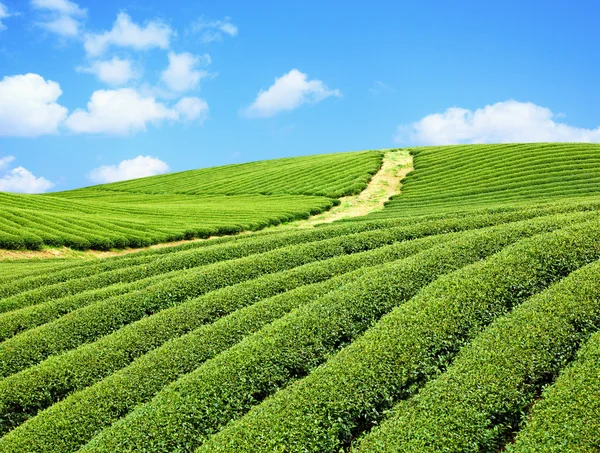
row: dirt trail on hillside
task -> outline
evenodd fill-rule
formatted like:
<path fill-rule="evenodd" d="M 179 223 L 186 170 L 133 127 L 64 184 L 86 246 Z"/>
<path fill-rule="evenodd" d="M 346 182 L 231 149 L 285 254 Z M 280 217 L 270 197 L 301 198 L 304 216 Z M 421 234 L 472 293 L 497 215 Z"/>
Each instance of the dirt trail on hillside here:
<path fill-rule="evenodd" d="M 400 182 L 413 167 L 412 157 L 407 150 L 390 150 L 385 152 L 382 167 L 372 178 L 366 189 L 359 194 L 340 198 L 340 204 L 325 212 L 304 220 L 300 220 L 267 228 L 261 231 L 273 229 L 281 229 L 290 230 L 302 228 L 311 228 L 320 224 L 329 223 L 346 218 L 363 216 L 371 212 L 383 209 L 385 202 L 392 196 L 400 193 Z M 66 247 L 58 248 L 49 248 L 39 251 L 30 251 L 0 250 L 0 262 L 4 260 L 31 259 L 64 259 L 68 258 L 87 259 L 105 258 L 127 254 L 145 250 L 175 246 L 186 243 L 209 240 L 210 239 L 197 239 L 157 244 L 149 247 L 143 248 L 109 251 L 76 251 Z M 252 234 L 252 232 L 243 232 L 242 234 Z"/>
<path fill-rule="evenodd" d="M 340 198 L 341 204 L 321 214 L 312 217 L 306 220 L 293 223 L 289 226 L 302 227 L 311 227 L 320 224 L 329 223 L 346 218 L 363 216 L 374 211 L 382 210 L 386 201 L 392 196 L 400 193 L 400 182 L 413 167 L 412 162 L 412 157 L 407 150 L 387 151 L 382 166 L 378 173 L 374 175 L 366 189 L 357 195 Z"/>

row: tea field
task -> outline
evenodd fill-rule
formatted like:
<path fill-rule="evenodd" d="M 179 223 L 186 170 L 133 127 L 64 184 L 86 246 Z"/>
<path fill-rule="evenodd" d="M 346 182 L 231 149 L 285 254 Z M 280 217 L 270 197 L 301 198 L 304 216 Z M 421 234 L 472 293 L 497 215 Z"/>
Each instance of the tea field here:
<path fill-rule="evenodd" d="M 413 148 L 414 170 L 404 179 L 401 193 L 388 202 L 383 210 L 347 221 L 301 229 L 273 228 L 99 259 L 21 260 L 0 263 L 0 453 L 135 452 L 333 452 L 600 452 L 600 185 L 600 146 L 587 144 L 522 144 Z M 206 199 L 264 198 L 266 215 L 327 209 L 341 196 L 362 190 L 380 166 L 385 153 L 376 151 L 289 159 L 179 173 L 49 195 L 29 196 L 2 195 L 3 209 L 15 210 L 6 226 L 38 210 L 41 221 L 2 233 L 26 241 L 24 231 L 49 245 L 51 237 L 81 237 L 93 244 L 83 225 L 106 214 L 98 209 L 114 210 L 100 239 L 145 237 L 153 241 L 217 224 L 201 223 L 205 211 L 235 225 L 254 225 L 261 210 L 237 211 L 215 201 L 214 211 L 206 210 Z M 71 205 L 82 211 L 68 214 L 82 223 L 58 221 Z"/>
<path fill-rule="evenodd" d="M 337 204 L 339 197 L 361 192 L 382 164 L 382 152 L 357 152 L 274 160 L 158 176 L 59 193 L 40 195 L 21 195 L 0 193 L 0 248 L 38 250 L 45 246 L 66 246 L 77 250 L 143 247 L 152 244 L 254 231 L 284 222 L 305 218 L 325 211 Z"/>

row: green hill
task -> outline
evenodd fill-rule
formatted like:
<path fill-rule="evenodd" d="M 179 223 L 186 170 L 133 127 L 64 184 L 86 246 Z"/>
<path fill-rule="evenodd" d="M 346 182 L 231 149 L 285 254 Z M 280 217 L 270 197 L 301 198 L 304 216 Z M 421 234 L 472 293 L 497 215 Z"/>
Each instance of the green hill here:
<path fill-rule="evenodd" d="M 542 144 L 415 148 L 413 173 L 406 178 L 401 192 L 380 211 L 354 220 L 304 229 L 273 229 L 149 250 L 106 259 L 21 260 L 0 268 L 0 388 L 0 453 L 137 452 L 361 452 L 507 452 L 514 453 L 597 451 L 600 444 L 600 278 L 600 194 L 595 181 L 600 153 L 598 145 Z M 99 194 L 121 200 L 113 205 L 131 211 L 137 197 L 207 197 L 194 192 L 221 185 L 219 197 L 234 197 L 231 172 L 268 163 L 223 168 L 222 180 L 215 169 L 162 176 L 34 198 L 92 205 Z M 278 182 L 276 170 L 264 179 L 239 176 L 239 187 L 251 187 L 263 197 L 314 197 L 331 201 L 382 165 L 380 152 L 339 155 L 340 168 L 350 168 L 355 178 L 328 176 L 316 184 L 309 166 L 305 166 L 306 182 L 289 174 Z M 315 183 L 314 195 L 300 193 Z M 348 155 L 358 160 L 347 167 Z"/>
<path fill-rule="evenodd" d="M 429 214 L 434 213 L 495 207 L 514 207 L 553 202 L 582 200 L 600 195 L 600 144 L 549 144 L 476 145 L 418 148 L 412 150 L 415 171 L 408 176 L 403 184 L 402 195 L 396 197 L 389 203 L 385 212 L 376 215 L 380 218 Z"/>
<path fill-rule="evenodd" d="M 90 249 L 105 250 L 113 248 L 140 247 L 158 243 L 236 233 L 246 230 L 258 230 L 268 226 L 303 218 L 325 211 L 338 203 L 337 198 L 362 191 L 371 177 L 381 166 L 382 153 L 378 152 L 357 152 L 274 160 L 163 175 L 66 192 L 43 195 L 20 195 L 0 193 L 0 249 L 39 249 L 43 246 L 66 246 L 81 250 Z"/>

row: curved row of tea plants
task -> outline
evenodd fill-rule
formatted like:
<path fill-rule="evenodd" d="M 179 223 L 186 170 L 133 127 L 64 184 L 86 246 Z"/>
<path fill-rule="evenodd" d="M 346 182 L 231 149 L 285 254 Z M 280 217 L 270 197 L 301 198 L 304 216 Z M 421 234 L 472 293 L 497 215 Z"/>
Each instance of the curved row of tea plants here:
<path fill-rule="evenodd" d="M 541 398 L 533 408 L 523 428 L 517 435 L 514 443 L 508 446 L 506 451 L 510 453 L 556 453 L 570 451 L 578 452 L 597 451 L 600 444 L 600 333 L 595 333 L 579 352 L 577 360 L 563 372 L 553 384 L 542 394 Z"/>
<path fill-rule="evenodd" d="M 522 422 L 522 417 L 534 401 L 541 387 L 552 379 L 573 356 L 581 343 L 600 327 L 600 262 L 596 261 L 570 275 L 524 303 L 506 316 L 499 319 L 460 352 L 455 361 L 442 376 L 431 382 L 416 396 L 399 404 L 385 422 L 369 434 L 359 445 L 359 452 L 380 452 L 448 450 L 453 451 L 498 451 Z M 552 431 L 538 429 L 539 433 Z M 564 406 L 557 412 L 564 413 Z"/>
<path fill-rule="evenodd" d="M 89 447 L 92 451 L 134 451 L 146 447 L 144 437 L 149 434 L 154 440 L 153 451 L 190 450 L 204 439 L 244 413 L 274 391 L 292 381 L 309 373 L 331 354 L 350 342 L 392 308 L 411 298 L 418 290 L 437 277 L 488 255 L 521 237 L 532 234 L 533 225 L 520 224 L 461 234 L 456 239 L 409 258 L 372 269 L 360 279 L 293 312 L 213 359 L 158 394 L 152 402 L 139 408 L 93 441 Z"/>
<path fill-rule="evenodd" d="M 103 363 L 102 367 L 110 366 L 114 374 L 92 386 L 67 398 L 16 430 L 11 436 L 33 439 L 47 451 L 62 451 L 68 443 L 72 449 L 90 439 L 95 432 L 114 421 L 138 404 L 146 401 L 164 386 L 196 368 L 199 364 L 232 346 L 246 336 L 297 307 L 308 303 L 315 298 L 355 281 L 364 275 L 365 271 L 352 269 L 374 266 L 380 263 L 401 258 L 432 246 L 445 239 L 434 238 L 401 243 L 373 251 L 333 260 L 326 266 L 309 265 L 271 277 L 262 278 L 251 284 L 241 284 L 188 303 L 183 307 L 168 311 L 132 326 L 87 347 L 87 354 L 100 353 L 104 356 L 108 349 L 131 348 L 141 329 L 148 335 L 152 324 L 158 333 L 164 331 L 178 332 L 183 335 L 150 352 L 120 371 L 118 363 Z M 18 413 L 22 422 L 24 412 L 37 409 L 43 401 L 30 392 L 14 395 L 14 384 L 0 389 L 4 417 L 11 417 L 5 408 L 11 407 L 13 415 Z M 84 385 L 83 372 L 88 374 L 87 384 L 91 384 L 106 372 L 96 367 L 79 371 L 79 385 Z M 25 389 L 40 388 L 57 388 L 56 384 L 39 378 L 43 375 L 38 373 L 35 384 L 18 386 Z M 232 313 L 211 324 L 204 324 L 209 318 L 205 315 L 216 308 L 223 314 Z M 53 364 L 58 376 L 71 366 L 59 357 Z M 60 437 L 47 430 L 47 426 L 60 427 Z M 151 340 L 156 347 L 158 343 L 157 335 L 153 335 Z M 7 399 L 7 392 L 1 390 L 12 390 L 13 394 Z M 29 448 L 35 448 L 28 440 Z"/>
<path fill-rule="evenodd" d="M 37 411 L 45 405 L 44 401 L 55 401 L 76 388 L 90 384 L 125 365 L 129 361 L 170 339 L 186 333 L 208 322 L 267 297 L 291 290 L 299 286 L 320 282 L 357 269 L 396 259 L 451 239 L 445 235 L 399 243 L 369 251 L 335 258 L 268 275 L 224 288 L 193 299 L 122 328 L 98 341 L 50 359 L 0 382 L 0 412 L 5 418 L 9 412 L 21 415 Z M 85 357 L 104 356 L 104 360 L 91 367 Z M 72 383 L 78 382 L 75 388 Z M 21 388 L 22 392 L 14 389 Z"/>
<path fill-rule="evenodd" d="M 0 340 L 5 340 L 19 333 L 59 318 L 70 312 L 112 297 L 126 297 L 129 293 L 147 288 L 154 292 L 160 282 L 177 278 L 177 271 L 235 258 L 247 256 L 280 248 L 290 244 L 299 244 L 319 240 L 319 247 L 330 245 L 343 246 L 346 252 L 365 250 L 395 241 L 415 238 L 433 234 L 445 233 L 529 218 L 544 211 L 533 212 L 475 216 L 466 218 L 453 218 L 395 227 L 382 231 L 383 225 L 371 224 L 352 224 L 333 229 L 325 229 L 309 231 L 299 231 L 284 235 L 272 234 L 229 241 L 208 247 L 206 243 L 188 244 L 174 248 L 172 254 L 146 252 L 101 263 L 92 262 L 87 266 L 81 266 L 19 282 L 4 288 L 4 292 L 10 294 L 27 284 L 31 286 L 39 285 L 42 287 L 0 299 L 0 336 Z M 583 219 L 595 216 L 593 211 L 570 214 Z M 338 235 L 343 230 L 347 235 Z M 49 341 L 43 340 L 47 348 Z"/>
<path fill-rule="evenodd" d="M 414 393 L 429 380 L 445 369 L 459 349 L 468 343 L 492 321 L 520 302 L 585 264 L 600 258 L 600 232 L 595 221 L 522 240 L 492 257 L 441 278 L 428 287 L 409 303 L 395 309 L 372 329 L 304 379 L 280 391 L 238 421 L 232 423 L 210 439 L 201 451 L 285 451 L 336 452 L 379 421 L 393 403 Z"/>
<path fill-rule="evenodd" d="M 283 234 L 266 234 L 256 238 L 250 237 L 244 238 L 240 237 L 215 246 L 198 248 L 195 252 L 209 256 L 217 256 L 231 257 L 229 249 L 235 250 L 256 251 L 257 241 L 267 241 L 270 247 L 277 245 L 281 247 L 265 254 L 274 254 L 273 258 L 282 258 L 285 263 L 289 257 L 298 256 L 299 250 L 305 249 L 313 258 L 319 254 L 319 250 L 328 250 L 332 247 L 343 252 L 340 257 L 307 265 L 307 276 L 314 279 L 316 275 L 323 275 L 331 277 L 331 271 L 327 271 L 326 263 L 330 260 L 335 267 L 335 262 L 346 263 L 339 269 L 351 270 L 347 267 L 352 261 L 354 266 L 373 265 L 379 262 L 393 250 L 398 248 L 402 249 L 410 246 L 414 242 L 417 248 L 419 241 L 397 242 L 408 239 L 413 239 L 433 234 L 446 233 L 450 231 L 460 231 L 471 228 L 490 225 L 496 223 L 503 223 L 534 216 L 533 220 L 522 222 L 523 226 L 516 224 L 509 224 L 502 228 L 525 228 L 529 235 L 534 233 L 537 228 L 556 228 L 570 221 L 583 221 L 597 215 L 592 211 L 575 212 L 561 215 L 552 215 L 546 218 L 535 218 L 536 213 L 548 213 L 544 210 L 538 211 L 534 210 L 528 213 L 503 213 L 494 215 L 486 214 L 469 218 L 450 217 L 445 219 L 421 222 L 410 222 L 405 226 L 386 228 L 389 222 L 381 224 L 373 223 L 340 225 L 332 227 L 332 231 L 344 231 L 349 234 L 334 235 L 326 228 L 309 231 L 301 231 Z M 104 350 L 101 354 L 92 347 L 95 343 L 90 344 L 91 350 L 86 345 L 80 354 L 77 349 L 66 355 L 59 355 L 31 368 L 25 368 L 22 372 L 2 381 L 4 399 L 6 403 L 5 407 L 7 411 L 3 417 L 14 420 L 5 427 L 24 422 L 23 415 L 29 413 L 34 415 L 41 408 L 63 398 L 75 389 L 84 387 L 92 384 L 99 379 L 108 376 L 126 364 L 120 359 L 121 364 L 115 368 L 104 360 L 101 365 L 107 365 L 102 373 L 97 366 L 91 367 L 89 361 L 81 360 L 86 354 L 90 357 L 122 357 L 129 360 L 158 346 L 165 341 L 183 334 L 191 329 L 198 328 L 185 320 L 198 319 L 190 315 L 189 308 L 194 300 L 173 309 L 160 312 L 156 319 L 154 330 L 148 330 L 155 317 L 150 317 L 145 320 L 137 327 L 138 322 L 131 325 L 130 334 L 125 336 L 117 343 L 129 348 L 116 354 Z M 26 347 L 21 347 L 16 349 L 10 348 L 4 350 L 9 351 L 14 360 L 7 360 L 14 363 L 31 354 Z M 251 279 L 247 285 L 241 284 L 239 296 L 248 293 L 251 301 L 256 287 Z M 296 246 L 292 246 L 293 254 L 289 253 L 290 247 L 284 245 L 290 240 L 316 240 L 316 242 Z M 146 338 L 149 334 L 154 339 L 146 348 L 138 349 L 136 338 Z M 86 380 L 81 381 L 73 387 L 73 378 L 80 379 L 82 372 L 89 372 L 93 377 L 92 381 Z M 424 241 L 452 241 L 452 235 L 443 234 Z M 65 370 L 81 368 L 73 377 L 64 382 Z M 265 253 L 258 253 L 241 259 L 245 260 L 260 260 Z M 215 298 L 216 293 L 209 293 L 205 296 L 200 297 L 207 303 Z M 207 270 L 219 264 L 215 263 L 198 267 L 199 271 Z M 59 336 L 62 330 L 58 328 L 55 341 L 63 342 L 64 338 Z M 129 329 L 120 329 L 115 332 L 116 338 Z M 126 259 L 122 258 L 114 259 L 118 261 L 127 261 L 131 262 L 133 257 Z M 225 287 L 223 291 L 228 292 L 229 288 L 236 289 L 235 285 Z M 276 278 L 277 274 L 273 274 L 273 278 L 266 276 L 266 282 Z M 285 291 L 291 289 L 289 285 L 277 291 Z M 188 271 L 178 271 L 173 274 L 192 272 L 193 268 Z M 375 248 L 372 252 L 360 253 L 361 250 L 367 250 Z M 49 377 L 39 381 L 42 376 L 41 371 Z M 51 327 L 53 323 L 41 327 L 45 330 Z M 232 261 L 223 262 L 229 264 L 241 260 L 237 259 Z M 163 332 L 171 332 L 170 336 L 165 337 Z M 42 335 L 40 339 L 48 340 L 47 335 Z M 173 288 L 182 286 L 181 280 Z M 54 368 L 57 372 L 55 378 L 52 378 Z M 29 393 L 37 388 L 40 393 Z M 408 222 L 400 221 L 395 223 L 402 225 Z M 96 329 L 95 321 L 91 321 L 92 327 Z M 174 314 L 179 313 L 178 317 L 170 314 L 174 310 Z M 165 330 L 166 322 L 171 326 Z M 143 251 L 143 256 L 151 254 Z M 68 366 L 69 356 L 72 364 Z M 272 289 L 272 284 L 268 283 L 268 287 Z M 286 238 L 288 234 L 294 239 Z M 45 346 L 49 343 L 39 343 Z M 55 389 L 49 394 L 49 389 Z M 40 395 L 30 399 L 35 394 Z M 303 284 L 311 283 L 306 280 Z M 65 321 L 61 318 L 61 325 Z M 38 383 L 34 385 L 34 378 Z M 293 281 L 298 281 L 295 276 Z M 31 396 L 26 396 L 23 391 Z M 396 245 L 384 246 L 396 243 Z M 217 251 L 223 255 L 217 255 Z M 112 289 L 109 285 L 106 289 Z M 78 342 L 80 337 L 76 335 Z"/>

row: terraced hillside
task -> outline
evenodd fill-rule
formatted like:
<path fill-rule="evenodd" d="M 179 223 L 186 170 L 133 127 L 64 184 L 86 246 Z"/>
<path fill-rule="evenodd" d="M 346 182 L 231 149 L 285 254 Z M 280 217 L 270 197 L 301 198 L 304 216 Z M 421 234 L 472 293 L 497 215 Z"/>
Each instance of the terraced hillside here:
<path fill-rule="evenodd" d="M 0 193 L 0 248 L 37 250 L 44 246 L 66 246 L 81 250 L 90 249 L 105 250 L 113 248 L 140 247 L 163 242 L 230 234 L 246 230 L 258 230 L 270 225 L 308 217 L 329 209 L 336 204 L 341 196 L 360 192 L 382 164 L 382 152 L 358 152 L 275 160 L 171 174 L 47 195 L 20 195 Z"/>
<path fill-rule="evenodd" d="M 468 209 L 526 206 L 532 202 L 538 204 L 566 200 L 580 200 L 599 195 L 600 179 L 600 144 L 552 144 L 470 145 L 418 148 L 412 150 L 415 171 L 408 176 L 404 182 L 402 194 L 389 203 L 385 212 L 376 214 L 378 218 L 420 215 Z"/>
<path fill-rule="evenodd" d="M 600 195 L 590 186 L 587 196 L 549 191 L 546 198 L 532 182 L 511 205 L 501 192 L 488 209 L 477 195 L 445 209 L 424 208 L 420 215 L 399 215 L 397 205 L 404 202 L 401 195 L 378 214 L 303 230 L 270 230 L 191 243 L 100 260 L 71 260 L 10 263 L 0 284 L 0 453 L 67 452 L 502 452 L 515 453 L 597 451 L 599 447 L 600 391 Z M 407 179 L 406 199 L 417 199 L 419 176 L 429 165 L 415 153 L 415 172 Z M 577 176 L 567 172 L 554 183 L 565 186 Z"/>

